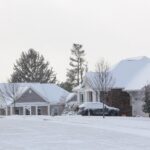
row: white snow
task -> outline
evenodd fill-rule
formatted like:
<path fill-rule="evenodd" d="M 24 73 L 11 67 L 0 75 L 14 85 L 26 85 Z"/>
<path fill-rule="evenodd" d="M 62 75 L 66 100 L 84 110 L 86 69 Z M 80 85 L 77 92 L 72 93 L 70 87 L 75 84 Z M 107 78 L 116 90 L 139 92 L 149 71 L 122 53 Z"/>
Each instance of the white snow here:
<path fill-rule="evenodd" d="M 113 76 L 115 80 L 115 87 L 121 87 L 126 89 L 127 90 L 138 90 L 144 87 L 150 80 L 150 75 L 149 77 L 150 71 L 150 58 L 143 56 L 144 57 L 132 58 L 123 60 L 116 65 L 111 71 Z"/>
<path fill-rule="evenodd" d="M 75 95 L 76 97 L 76 93 L 72 93 L 68 94 L 68 96 L 66 98 L 66 102 L 69 102 Z"/>
<path fill-rule="evenodd" d="M 71 116 L 62 116 L 58 117 L 40 116 L 35 117 L 29 116 L 13 116 L 9 117 L 0 118 L 0 150 L 150 150 L 150 118 L 144 118 L 114 117 L 107 117 L 104 119 L 101 117 L 93 117 Z"/>
<path fill-rule="evenodd" d="M 79 90 L 82 86 L 81 84 L 77 86 L 72 89 L 73 92 L 75 92 Z"/>

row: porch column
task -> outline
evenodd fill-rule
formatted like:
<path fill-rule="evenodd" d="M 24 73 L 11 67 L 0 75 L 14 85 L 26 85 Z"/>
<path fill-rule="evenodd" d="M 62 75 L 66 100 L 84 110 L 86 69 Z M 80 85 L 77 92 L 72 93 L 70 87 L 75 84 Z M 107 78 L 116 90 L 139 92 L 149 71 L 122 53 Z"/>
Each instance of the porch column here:
<path fill-rule="evenodd" d="M 50 103 L 48 106 L 48 114 L 50 117 Z"/>
<path fill-rule="evenodd" d="M 30 108 L 30 115 L 32 115 L 31 109 L 31 105 Z"/>
<path fill-rule="evenodd" d="M 8 106 L 7 108 L 6 106 L 5 111 L 6 116 L 8 116 Z"/>
<path fill-rule="evenodd" d="M 93 95 L 92 93 L 93 98 L 93 102 L 96 102 L 96 92 L 94 91 L 92 91 Z"/>
<path fill-rule="evenodd" d="M 36 113 L 34 114 L 38 115 L 38 106 L 36 106 Z"/>
<path fill-rule="evenodd" d="M 85 91 L 85 98 L 84 102 L 88 102 L 88 93 L 89 92 Z"/>
<path fill-rule="evenodd" d="M 99 91 L 97 92 L 98 96 L 98 101 L 100 102 L 101 101 L 100 98 L 100 92 Z"/>
<path fill-rule="evenodd" d="M 10 106 L 10 115 L 13 115 L 13 108 L 14 107 Z"/>
<path fill-rule="evenodd" d="M 77 100 L 80 105 L 80 92 L 78 90 L 77 95 Z"/>
<path fill-rule="evenodd" d="M 25 106 L 23 106 L 23 115 L 25 115 Z"/>

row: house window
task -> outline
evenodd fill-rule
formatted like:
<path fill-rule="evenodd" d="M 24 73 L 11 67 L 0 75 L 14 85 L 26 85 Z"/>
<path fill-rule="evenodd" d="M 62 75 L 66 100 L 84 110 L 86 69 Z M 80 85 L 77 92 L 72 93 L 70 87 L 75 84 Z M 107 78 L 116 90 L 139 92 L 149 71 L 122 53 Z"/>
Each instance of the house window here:
<path fill-rule="evenodd" d="M 54 115 L 58 115 L 58 109 L 56 107 L 54 110 Z"/>
<path fill-rule="evenodd" d="M 16 108 L 15 106 L 15 114 L 18 115 L 19 115 L 19 108 Z"/>
<path fill-rule="evenodd" d="M 92 102 L 93 100 L 93 93 L 91 92 L 89 92 L 89 102 Z"/>
<path fill-rule="evenodd" d="M 99 101 L 99 98 L 98 91 L 96 91 L 96 101 Z"/>
<path fill-rule="evenodd" d="M 80 94 L 80 102 L 83 103 L 84 101 L 84 95 L 82 94 Z"/>
<path fill-rule="evenodd" d="M 58 107 L 57 109 L 56 107 L 52 109 L 52 116 L 55 116 L 59 114 L 58 111 Z"/>
<path fill-rule="evenodd" d="M 38 115 L 41 115 L 41 108 L 38 108 Z"/>
<path fill-rule="evenodd" d="M 27 107 L 25 110 L 25 114 L 28 115 L 30 115 L 30 111 Z"/>
<path fill-rule="evenodd" d="M 29 94 L 33 93 L 32 92 L 32 90 L 29 90 Z"/>

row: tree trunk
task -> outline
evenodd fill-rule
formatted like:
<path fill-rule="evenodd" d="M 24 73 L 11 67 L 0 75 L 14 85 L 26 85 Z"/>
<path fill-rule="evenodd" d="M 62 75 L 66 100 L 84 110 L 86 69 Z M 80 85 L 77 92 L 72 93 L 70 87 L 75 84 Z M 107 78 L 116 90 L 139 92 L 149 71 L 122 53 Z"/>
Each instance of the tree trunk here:
<path fill-rule="evenodd" d="M 103 105 L 103 118 L 105 118 L 105 112 L 104 101 L 103 92 L 99 91 L 99 97 L 100 101 Z M 102 92 L 102 97 L 101 95 Z M 102 100 L 101 101 L 101 99 L 102 99 Z"/>
<path fill-rule="evenodd" d="M 105 118 L 105 111 L 104 98 L 104 92 L 102 92 L 102 97 L 103 109 L 103 118 Z"/>
<path fill-rule="evenodd" d="M 88 111 L 88 116 L 92 115 L 91 114 L 89 108 Z"/>
<path fill-rule="evenodd" d="M 79 86 L 80 82 L 80 69 L 79 58 L 78 59 L 78 72 L 76 73 L 78 73 L 77 77 L 78 75 L 77 80 L 78 80 L 77 83 Z"/>
<path fill-rule="evenodd" d="M 15 115 L 16 110 L 15 99 L 14 101 L 14 113 L 13 114 Z"/>
<path fill-rule="evenodd" d="M 104 100 L 103 103 L 103 118 L 105 118 L 105 111 Z"/>

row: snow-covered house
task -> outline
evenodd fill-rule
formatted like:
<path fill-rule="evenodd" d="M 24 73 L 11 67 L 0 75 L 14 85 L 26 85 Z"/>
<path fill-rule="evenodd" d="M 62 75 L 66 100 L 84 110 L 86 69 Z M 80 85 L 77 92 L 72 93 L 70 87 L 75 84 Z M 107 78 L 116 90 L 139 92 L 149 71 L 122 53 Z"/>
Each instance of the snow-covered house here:
<path fill-rule="evenodd" d="M 1 91 L 0 106 L 0 115 L 10 115 L 14 114 L 23 115 L 60 115 L 63 111 L 65 104 L 65 100 L 69 93 L 69 92 L 65 90 L 54 84 L 50 84 L 30 83 L 1 83 L 0 86 Z"/>
<path fill-rule="evenodd" d="M 144 96 L 144 91 L 143 89 L 146 84 L 150 83 L 150 58 L 143 56 L 145 57 L 139 57 L 135 58 L 127 59 L 121 61 L 111 69 L 111 72 L 115 81 L 113 88 L 120 89 L 121 89 L 129 93 L 131 101 L 130 99 L 130 101 L 132 108 L 132 115 L 135 116 L 143 116 L 147 115 L 143 112 Z M 89 78 L 92 80 L 96 74 L 95 72 L 88 72 L 85 76 L 82 85 L 79 86 L 73 89 L 77 94 L 77 98 L 78 104 L 82 104 L 83 102 L 87 102 L 91 101 L 95 102 L 96 101 L 100 101 L 98 94 L 100 94 L 99 93 L 92 90 L 87 83 L 86 79 Z"/>

